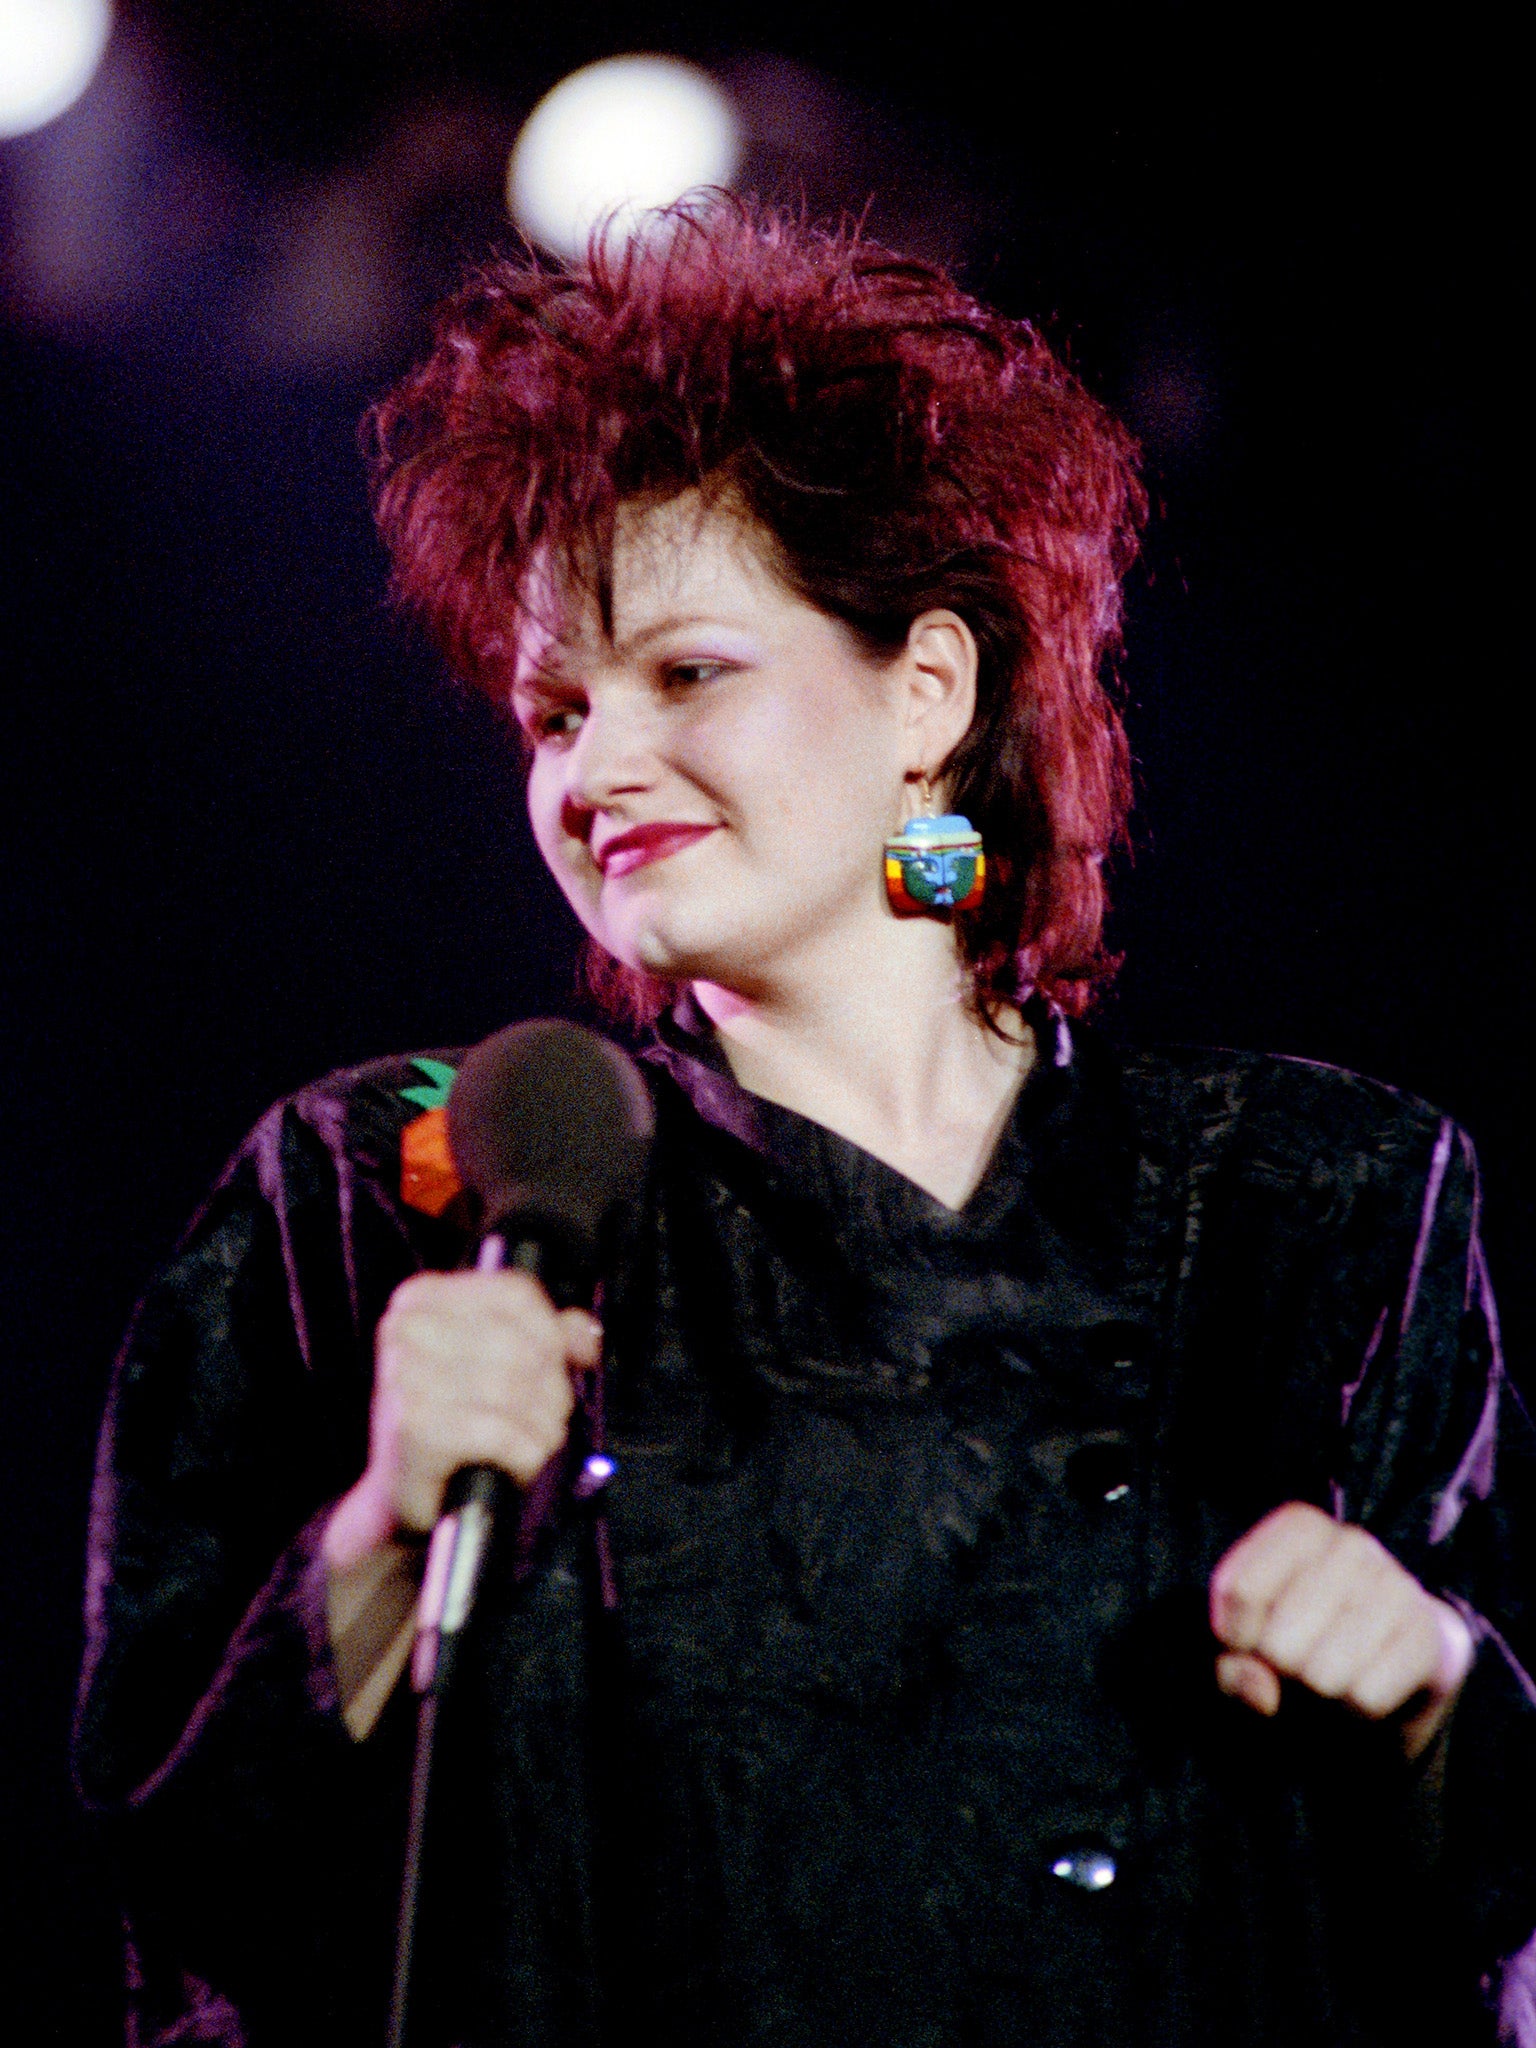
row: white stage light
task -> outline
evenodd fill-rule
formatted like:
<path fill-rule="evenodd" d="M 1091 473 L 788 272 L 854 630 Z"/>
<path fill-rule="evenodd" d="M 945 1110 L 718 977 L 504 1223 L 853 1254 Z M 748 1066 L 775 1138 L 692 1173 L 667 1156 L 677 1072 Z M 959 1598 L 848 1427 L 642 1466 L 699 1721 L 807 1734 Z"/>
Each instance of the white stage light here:
<path fill-rule="evenodd" d="M 69 108 L 87 87 L 104 54 L 113 20 L 110 0 L 0 0 L 0 139 L 20 135 L 42 127 Z"/>
<path fill-rule="evenodd" d="M 526 121 L 510 158 L 507 201 L 513 216 L 531 239 L 566 257 L 580 256 L 595 223 L 610 214 L 621 232 L 644 210 L 667 205 L 697 187 L 728 184 L 742 153 L 739 126 L 725 93 L 704 71 L 673 57 L 635 55 L 607 59 L 572 73 L 546 95 Z"/>

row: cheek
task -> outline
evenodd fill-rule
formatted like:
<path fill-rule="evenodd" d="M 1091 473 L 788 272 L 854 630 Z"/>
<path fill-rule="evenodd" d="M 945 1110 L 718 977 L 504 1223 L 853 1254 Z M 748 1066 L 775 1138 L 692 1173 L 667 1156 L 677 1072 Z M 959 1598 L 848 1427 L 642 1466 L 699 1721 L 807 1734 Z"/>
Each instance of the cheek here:
<path fill-rule="evenodd" d="M 547 864 L 553 869 L 557 868 L 559 797 L 551 776 L 543 770 L 536 755 L 529 767 L 526 788 L 526 806 L 535 841 Z"/>
<path fill-rule="evenodd" d="M 573 903 L 590 893 L 584 849 L 563 831 L 561 820 L 565 787 L 557 767 L 536 756 L 528 772 L 526 802 L 534 840 L 550 872 Z"/>
<path fill-rule="evenodd" d="M 813 841 L 861 839 L 887 830 L 886 815 L 901 788 L 900 776 L 883 724 L 861 710 L 855 682 L 837 676 L 827 684 L 762 696 L 744 717 L 736 712 L 702 725 L 695 735 L 698 776 L 726 795 L 750 839 L 761 831 L 807 835 Z"/>
<path fill-rule="evenodd" d="M 779 851 L 797 865 L 808 859 L 814 866 L 844 867 L 850 859 L 876 858 L 900 798 L 901 778 L 884 730 L 836 691 L 829 702 L 819 693 L 790 707 L 790 714 L 764 735 L 755 763 L 760 797 L 756 812 L 774 834 Z"/>

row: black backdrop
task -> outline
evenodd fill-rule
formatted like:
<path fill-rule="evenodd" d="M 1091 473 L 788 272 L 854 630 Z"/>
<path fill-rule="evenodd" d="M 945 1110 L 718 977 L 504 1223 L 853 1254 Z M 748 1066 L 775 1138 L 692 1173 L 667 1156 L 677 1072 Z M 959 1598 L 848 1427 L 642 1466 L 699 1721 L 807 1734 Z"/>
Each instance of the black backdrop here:
<path fill-rule="evenodd" d="M 1131 597 L 1127 689 L 1143 791 L 1136 865 L 1121 873 L 1115 931 L 1128 965 L 1104 1020 L 1117 1033 L 1259 1045 L 1365 1068 L 1430 1097 L 1470 1124 L 1486 1162 L 1492 1255 L 1518 1369 L 1532 1334 L 1528 935 L 1520 714 L 1525 678 L 1519 527 L 1528 381 L 1504 80 L 1516 67 L 1467 11 L 1431 45 L 1387 44 L 1336 11 L 1241 28 L 1176 5 L 1048 26 L 920 8 L 909 28 L 792 7 L 754 21 L 738 49 L 702 11 L 575 7 L 515 31 L 490 7 L 420 0 L 391 10 L 430 38 L 435 81 L 469 81 L 507 125 L 573 63 L 634 45 L 685 49 L 726 66 L 778 51 L 848 88 L 863 152 L 811 195 L 858 202 L 916 151 L 950 195 L 932 239 L 1008 309 L 1037 315 L 1146 436 L 1160 511 Z M 5 1108 L 7 1323 L 3 1364 L 5 1928 L 0 2020 L 11 2040 L 104 2043 L 116 2028 L 111 1899 L 68 1797 L 65 1754 L 90 1453 L 112 1349 L 136 1291 L 240 1133 L 273 1095 L 328 1067 L 392 1048 L 464 1040 L 567 1000 L 574 952 L 569 922 L 532 858 L 514 768 L 491 721 L 387 615 L 354 443 L 357 414 L 422 331 L 407 317 L 370 358 L 321 367 L 267 362 L 230 344 L 218 286 L 240 259 L 228 249 L 120 329 L 40 317 L 15 286 L 0 331 L 7 874 L 12 900 Z M 230 159 L 296 182 L 334 172 L 422 53 L 405 33 L 364 35 L 365 7 L 245 5 L 130 10 Z M 416 295 L 495 226 L 471 207 L 415 271 Z M 0 202 L 16 213 L 17 145 L 0 145 Z M 912 190 L 890 216 L 923 238 Z"/>

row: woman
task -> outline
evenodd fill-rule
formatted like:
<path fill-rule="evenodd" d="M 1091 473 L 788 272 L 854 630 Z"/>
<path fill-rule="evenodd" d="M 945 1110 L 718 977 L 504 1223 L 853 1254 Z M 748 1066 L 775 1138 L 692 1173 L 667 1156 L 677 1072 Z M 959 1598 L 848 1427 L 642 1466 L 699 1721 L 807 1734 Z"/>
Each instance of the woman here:
<path fill-rule="evenodd" d="M 375 415 L 377 505 L 400 596 L 520 726 L 537 844 L 592 940 L 595 986 L 612 1008 L 649 1023 L 658 1137 L 639 1241 L 598 1322 L 516 1273 L 468 1272 L 451 1182 L 423 1173 L 420 1063 L 390 1060 L 335 1076 L 274 1109 L 238 1156 L 135 1321 L 103 1438 L 77 1757 L 86 1796 L 118 1817 L 142 2040 L 369 2041 L 380 2031 L 410 1745 L 406 1665 L 424 1539 L 456 1467 L 490 1461 L 527 1489 L 558 1460 L 600 1358 L 619 1473 L 605 1498 L 618 1608 L 592 1601 L 592 1527 L 568 1490 L 486 1587 L 439 1789 L 416 2009 L 424 2042 L 558 2044 L 641 2037 L 829 2048 L 1491 2040 L 1533 1922 L 1532 1689 L 1501 1632 L 1511 1540 L 1492 1474 L 1501 1381 L 1466 1139 L 1425 1106 L 1351 1075 L 1252 1055 L 1117 1053 L 1078 1021 L 1105 977 L 1102 871 L 1127 807 L 1126 744 L 1103 681 L 1143 503 L 1128 439 L 1027 329 L 978 306 L 932 270 L 720 202 L 566 274 L 495 264 L 444 311 L 433 353 Z M 933 811 L 980 831 L 985 884 L 961 866 L 948 903 L 904 874 Z"/>

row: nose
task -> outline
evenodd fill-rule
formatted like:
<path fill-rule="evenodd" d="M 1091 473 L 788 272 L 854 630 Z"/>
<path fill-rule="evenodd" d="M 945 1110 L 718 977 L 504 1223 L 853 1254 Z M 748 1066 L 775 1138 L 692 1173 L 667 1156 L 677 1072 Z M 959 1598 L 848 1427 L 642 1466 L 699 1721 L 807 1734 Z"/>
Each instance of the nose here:
<path fill-rule="evenodd" d="M 586 837 L 594 816 L 624 798 L 651 788 L 657 771 L 652 721 L 641 693 L 618 684 L 591 689 L 582 725 L 565 757 L 565 784 L 562 802 L 562 821 L 571 836 Z"/>

